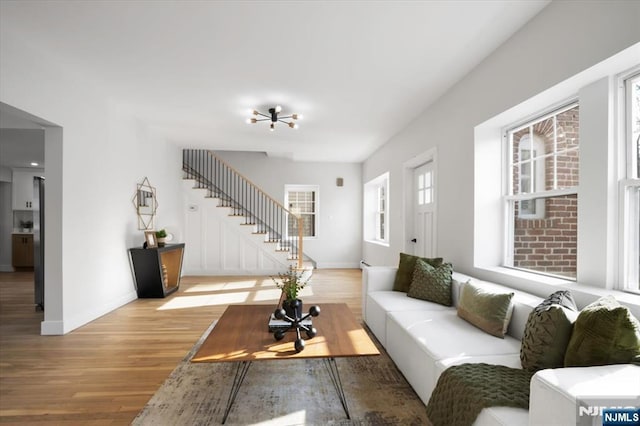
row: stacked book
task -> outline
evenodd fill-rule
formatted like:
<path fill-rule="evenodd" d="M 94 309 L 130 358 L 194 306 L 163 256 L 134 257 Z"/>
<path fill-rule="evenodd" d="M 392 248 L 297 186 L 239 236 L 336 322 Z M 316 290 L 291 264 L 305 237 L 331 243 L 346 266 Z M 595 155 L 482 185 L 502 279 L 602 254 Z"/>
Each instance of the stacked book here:
<path fill-rule="evenodd" d="M 268 324 L 269 332 L 273 332 L 280 329 L 289 329 L 292 323 L 284 319 L 280 320 L 275 318 L 273 312 L 270 316 Z M 312 327 L 312 319 L 310 315 L 309 317 L 300 322 L 300 324 L 310 328 Z"/>

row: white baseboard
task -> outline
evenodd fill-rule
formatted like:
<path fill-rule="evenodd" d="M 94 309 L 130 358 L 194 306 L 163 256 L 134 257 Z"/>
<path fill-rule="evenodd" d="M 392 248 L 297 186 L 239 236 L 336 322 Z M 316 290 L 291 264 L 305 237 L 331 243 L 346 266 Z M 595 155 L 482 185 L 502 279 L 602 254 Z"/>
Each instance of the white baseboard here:
<path fill-rule="evenodd" d="M 318 270 L 319 269 L 360 269 L 360 264 L 361 263 L 357 262 L 335 263 L 327 262 L 328 263 L 318 262 L 316 266 Z"/>
<path fill-rule="evenodd" d="M 250 276 L 275 275 L 284 271 L 284 268 L 274 269 L 237 270 L 202 269 L 200 268 L 184 268 L 183 271 L 182 276 L 240 276 L 245 275 Z M 349 262 L 347 263 L 318 263 L 316 267 L 318 269 L 360 269 L 360 266 L 359 262 Z"/>
<path fill-rule="evenodd" d="M 0 265 L 0 272 L 14 272 L 14 267 L 13 269 L 12 265 Z"/>
<path fill-rule="evenodd" d="M 182 276 L 244 276 L 242 275 L 251 276 L 277 275 L 277 274 L 285 271 L 285 268 L 274 269 L 244 270 L 214 270 L 194 268 L 195 269 L 183 269 L 183 273 Z"/>
<path fill-rule="evenodd" d="M 65 334 L 64 331 L 64 321 L 41 321 L 41 335 L 61 335 Z"/>
<path fill-rule="evenodd" d="M 48 321 L 46 320 L 41 323 L 41 335 L 64 335 L 106 314 L 111 312 L 120 307 L 137 299 L 137 294 L 135 291 L 131 291 L 121 297 L 94 309 L 87 311 L 67 320 L 59 321 Z"/>

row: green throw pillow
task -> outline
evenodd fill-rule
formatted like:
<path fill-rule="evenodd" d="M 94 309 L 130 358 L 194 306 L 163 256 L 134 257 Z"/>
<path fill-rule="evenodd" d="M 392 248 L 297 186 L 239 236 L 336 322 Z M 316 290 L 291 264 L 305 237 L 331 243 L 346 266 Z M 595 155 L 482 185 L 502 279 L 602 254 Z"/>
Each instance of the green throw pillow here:
<path fill-rule="evenodd" d="M 394 281 L 393 290 L 407 293 L 413 279 L 413 274 L 416 261 L 420 257 L 402 253 L 400 253 L 399 267 Z M 443 258 L 421 258 L 432 266 L 437 267 L 443 263 Z"/>
<path fill-rule="evenodd" d="M 451 284 L 453 268 L 451 263 L 445 263 L 435 268 L 422 259 L 417 259 L 412 282 L 408 291 L 407 296 L 437 303 L 447 306 L 452 306 Z"/>
<path fill-rule="evenodd" d="M 566 350 L 570 340 L 574 322 L 578 315 L 578 310 L 569 290 L 554 292 L 536 307 L 529 315 L 525 328 L 520 351 L 522 369 L 534 372 L 542 369 L 563 367 Z"/>
<path fill-rule="evenodd" d="M 486 332 L 497 337 L 503 338 L 507 330 L 512 314 L 513 309 L 512 298 L 515 293 L 496 293 L 475 285 L 469 281 L 462 285 L 457 311 L 458 316 Z"/>
<path fill-rule="evenodd" d="M 631 363 L 640 363 L 640 322 L 631 313 L 628 308 L 621 305 L 611 296 L 606 296 L 587 306 L 580 313 L 575 323 L 566 353 L 564 363 L 565 367 L 573 367 Z"/>

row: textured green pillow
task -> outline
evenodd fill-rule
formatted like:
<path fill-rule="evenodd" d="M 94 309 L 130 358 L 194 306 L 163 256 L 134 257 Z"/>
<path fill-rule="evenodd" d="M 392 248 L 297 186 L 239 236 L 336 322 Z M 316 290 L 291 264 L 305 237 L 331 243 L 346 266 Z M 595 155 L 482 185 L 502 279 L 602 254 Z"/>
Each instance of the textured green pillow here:
<path fill-rule="evenodd" d="M 451 284 L 453 268 L 451 263 L 445 263 L 435 268 L 422 259 L 417 259 L 413 275 L 413 279 L 407 294 L 410 297 L 435 302 L 447 306 L 452 306 Z"/>
<path fill-rule="evenodd" d="M 416 261 L 420 257 L 402 253 L 400 253 L 399 267 L 396 275 L 393 287 L 393 291 L 407 292 L 411 284 Z M 432 266 L 437 267 L 443 263 L 443 258 L 421 258 Z"/>
<path fill-rule="evenodd" d="M 469 281 L 462 285 L 457 311 L 457 315 L 477 327 L 488 333 L 497 337 L 504 338 L 512 315 L 513 305 L 511 301 L 515 293 L 496 293 L 475 285 Z"/>
<path fill-rule="evenodd" d="M 564 363 L 565 367 L 603 365 L 629 363 L 640 363 L 640 323 L 627 308 L 621 305 L 611 296 L 606 296 L 587 306 L 580 313 L 575 323 L 566 353 Z"/>
<path fill-rule="evenodd" d="M 542 369 L 563 367 L 566 350 L 570 339 L 574 323 L 578 315 L 578 310 L 569 290 L 554 292 L 536 307 L 529 315 L 525 328 L 520 351 L 522 369 L 535 372 Z"/>

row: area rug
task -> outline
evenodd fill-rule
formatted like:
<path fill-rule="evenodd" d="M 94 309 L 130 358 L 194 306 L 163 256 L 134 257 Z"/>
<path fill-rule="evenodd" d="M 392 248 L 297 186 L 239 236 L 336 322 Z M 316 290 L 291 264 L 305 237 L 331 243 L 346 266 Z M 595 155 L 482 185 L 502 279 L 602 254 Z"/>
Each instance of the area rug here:
<path fill-rule="evenodd" d="M 426 408 L 379 344 L 381 356 L 340 358 L 336 360 L 351 416 L 350 421 L 346 415 L 323 361 L 318 359 L 265 361 L 252 363 L 225 425 L 427 425 Z M 214 325 L 212 324 L 133 421 L 132 425 L 204 425 L 221 424 L 236 368 L 235 363 L 191 363 L 190 361 Z"/>

